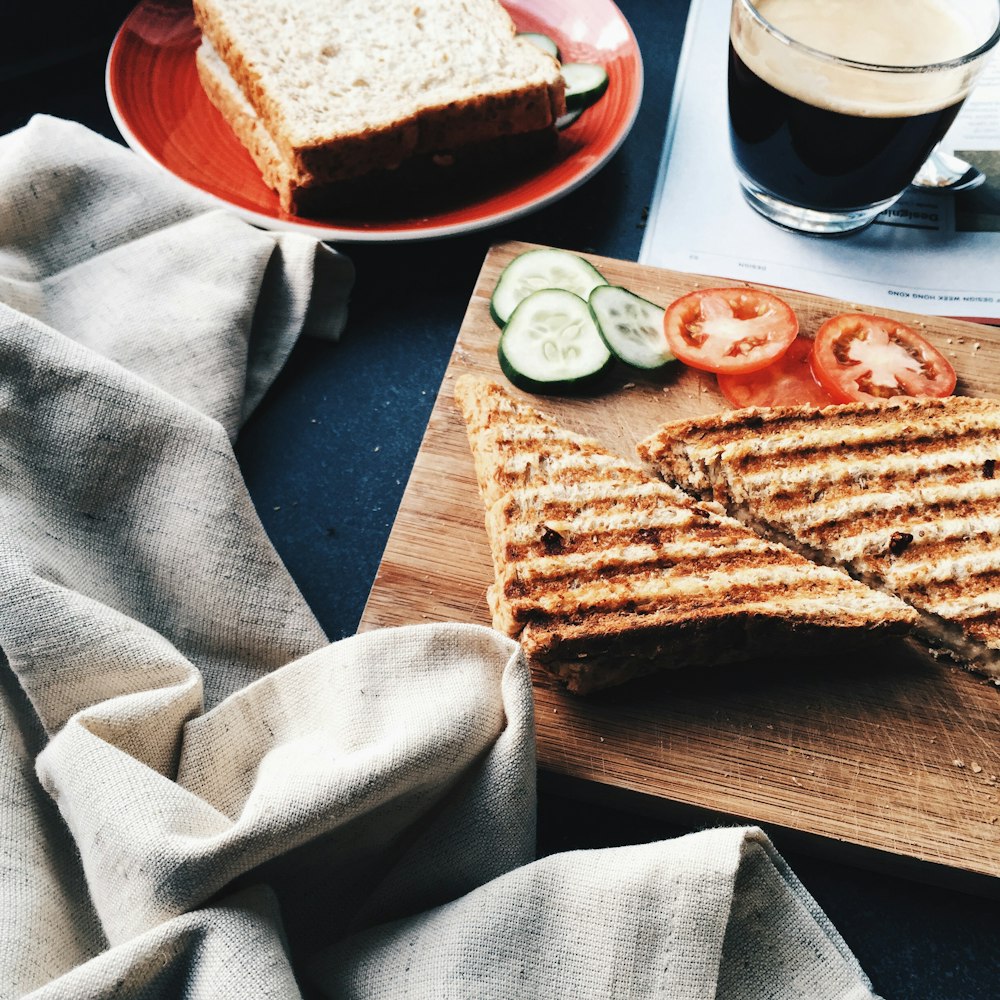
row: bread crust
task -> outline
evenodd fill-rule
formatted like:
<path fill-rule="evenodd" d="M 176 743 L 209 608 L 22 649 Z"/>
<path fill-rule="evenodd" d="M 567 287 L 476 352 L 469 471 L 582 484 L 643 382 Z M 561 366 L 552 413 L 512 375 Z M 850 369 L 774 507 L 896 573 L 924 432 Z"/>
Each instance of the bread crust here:
<path fill-rule="evenodd" d="M 217 62 L 209 56 L 203 46 L 197 50 L 196 64 L 203 89 L 252 158 L 267 185 L 276 191 L 283 211 L 303 216 L 351 212 L 375 219 L 398 210 L 410 214 L 420 207 L 433 212 L 433 198 L 451 198 L 457 188 L 472 193 L 480 186 L 488 186 L 498 175 L 510 180 L 521 169 L 538 163 L 556 149 L 556 134 L 549 129 L 506 136 L 467 145 L 447 156 L 428 154 L 413 157 L 395 169 L 378 168 L 354 179 L 326 182 L 297 170 L 284 158 L 265 127 L 239 93 L 232 80 L 219 74 Z"/>
<path fill-rule="evenodd" d="M 295 170 L 278 149 L 264 125 L 242 98 L 232 81 L 219 75 L 216 60 L 206 57 L 204 48 L 198 48 L 196 63 L 203 90 L 255 162 L 266 184 L 276 192 L 283 210 L 301 216 L 333 214 L 379 219 L 396 213 L 432 213 L 439 202 L 446 208 L 457 190 L 470 197 L 481 191 L 488 192 L 497 179 L 508 183 L 521 170 L 533 167 L 556 149 L 556 137 L 550 128 L 468 144 L 448 155 L 428 154 L 412 157 L 396 169 L 377 169 L 349 180 L 327 182 Z"/>
<path fill-rule="evenodd" d="M 301 178 L 295 175 L 261 121 L 241 107 L 235 96 L 219 77 L 208 62 L 203 47 L 196 51 L 196 66 L 201 84 L 209 100 L 220 113 L 250 155 L 267 185 L 277 192 L 282 208 L 286 211 L 294 211 L 299 197 L 298 189 L 302 186 Z"/>
<path fill-rule="evenodd" d="M 513 135 L 555 129 L 556 120 L 565 112 L 564 84 L 558 72 L 550 83 L 536 84 L 412 111 L 387 125 L 300 142 L 294 141 L 280 101 L 268 92 L 252 62 L 240 50 L 226 26 L 225 19 L 212 0 L 193 0 L 196 24 L 224 62 L 233 79 L 260 120 L 286 166 L 281 170 L 281 180 L 290 190 L 359 177 L 378 169 L 393 169 L 413 157 L 443 151 Z M 250 131 L 245 125 L 233 127 L 241 138 Z M 254 155 L 253 136 L 249 136 L 248 147 Z"/>

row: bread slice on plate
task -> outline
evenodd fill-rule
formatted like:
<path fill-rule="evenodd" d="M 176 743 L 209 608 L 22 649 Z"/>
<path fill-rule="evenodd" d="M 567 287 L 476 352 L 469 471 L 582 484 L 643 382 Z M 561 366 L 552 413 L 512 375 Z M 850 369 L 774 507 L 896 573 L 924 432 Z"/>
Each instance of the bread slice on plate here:
<path fill-rule="evenodd" d="M 495 628 L 519 640 L 530 658 L 578 692 L 585 693 L 662 669 L 717 665 L 795 649 L 812 656 L 811 640 L 849 637 L 869 641 L 872 635 L 905 632 L 916 617 L 905 604 L 856 582 L 840 571 L 816 565 L 779 544 L 764 539 L 717 508 L 659 480 L 590 439 L 567 430 L 494 383 L 464 375 L 456 383 L 455 397 L 464 416 L 484 505 L 495 578 L 487 594 Z"/>
<path fill-rule="evenodd" d="M 1000 679 L 1000 434 L 1000 401 L 952 396 L 946 399 L 903 399 L 885 404 L 849 404 L 818 409 L 797 407 L 730 411 L 714 417 L 668 424 L 639 445 L 639 456 L 666 480 L 721 503 L 734 516 L 820 562 L 840 566 L 865 583 L 903 599 L 921 613 L 920 636 L 934 651 L 991 677 Z"/>
<path fill-rule="evenodd" d="M 516 34 L 512 20 L 496 0 L 265 0 L 194 0 L 195 18 L 204 40 L 196 58 L 199 75 L 208 96 L 229 123 L 289 212 L 322 204 L 331 186 L 375 173 L 385 174 L 424 157 L 430 166 L 448 165 L 448 157 L 483 146 L 495 156 L 495 144 L 517 151 L 554 143 L 557 118 L 565 112 L 564 83 L 556 60 Z"/>

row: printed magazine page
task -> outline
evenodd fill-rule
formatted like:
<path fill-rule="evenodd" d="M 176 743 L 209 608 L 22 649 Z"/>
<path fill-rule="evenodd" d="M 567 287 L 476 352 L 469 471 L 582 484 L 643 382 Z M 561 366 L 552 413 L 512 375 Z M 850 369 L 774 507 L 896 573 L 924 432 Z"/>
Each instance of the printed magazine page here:
<path fill-rule="evenodd" d="M 791 233 L 763 219 L 744 201 L 730 154 L 727 113 L 727 58 L 730 0 L 692 0 L 659 173 L 639 261 L 654 266 L 781 286 L 845 299 L 861 305 L 1000 322 L 1000 60 L 994 56 L 941 145 L 986 173 L 986 183 L 970 191 L 952 192 L 910 187 L 902 198 L 861 233 L 830 238 Z"/>

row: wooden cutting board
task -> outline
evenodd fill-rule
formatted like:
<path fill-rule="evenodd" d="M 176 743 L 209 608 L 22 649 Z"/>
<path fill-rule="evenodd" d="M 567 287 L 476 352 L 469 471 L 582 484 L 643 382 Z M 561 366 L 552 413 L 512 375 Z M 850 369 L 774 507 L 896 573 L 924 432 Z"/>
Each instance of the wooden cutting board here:
<path fill-rule="evenodd" d="M 849 859 L 1000 895 L 1000 688 L 967 672 L 904 655 L 873 654 L 848 663 L 825 661 L 822 649 L 809 649 L 794 663 L 758 663 L 696 675 L 669 673 L 586 698 L 570 695 L 541 673 L 535 676 L 538 763 L 549 786 L 597 801 L 675 816 L 748 820 Z M 484 592 L 491 579 L 491 564 L 466 431 L 452 399 L 454 380 L 463 372 L 483 373 L 505 384 L 496 360 L 497 328 L 489 316 L 489 298 L 501 269 L 527 244 L 508 243 L 492 248 L 481 271 L 360 625 L 360 630 L 431 621 L 490 623 Z M 667 420 L 713 412 L 725 407 L 711 376 L 676 365 L 666 374 L 647 377 L 623 369 L 612 376 L 605 394 L 590 399 L 532 398 L 534 405 L 629 458 L 636 442 Z M 894 313 L 919 328 L 949 356 L 960 375 L 959 392 L 1000 397 L 1000 330 L 975 324 Z M 609 280 L 663 305 L 694 287 L 729 283 L 587 255 Z M 814 330 L 822 319 L 859 306 L 793 291 L 780 293 L 794 306 L 804 330 Z"/>

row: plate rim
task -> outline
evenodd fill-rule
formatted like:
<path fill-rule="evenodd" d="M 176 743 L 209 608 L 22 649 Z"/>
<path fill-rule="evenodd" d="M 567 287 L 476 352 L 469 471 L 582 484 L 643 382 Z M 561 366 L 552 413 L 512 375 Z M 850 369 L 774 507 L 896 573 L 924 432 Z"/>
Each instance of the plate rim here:
<path fill-rule="evenodd" d="M 565 197 L 589 180 L 611 160 L 631 133 L 641 106 L 645 85 L 645 70 L 640 48 L 632 27 L 614 0 L 598 0 L 616 14 L 627 34 L 628 45 L 635 64 L 635 83 L 628 114 L 621 119 L 614 140 L 603 154 L 559 186 L 511 207 L 458 222 L 430 226 L 370 230 L 324 224 L 323 219 L 315 222 L 296 217 L 285 219 L 241 206 L 176 173 L 147 148 L 129 124 L 126 111 L 120 107 L 115 97 L 113 83 L 113 66 L 126 29 L 137 12 L 153 0 L 140 0 L 123 20 L 112 41 L 105 64 L 105 95 L 112 119 L 129 148 L 218 208 L 233 212 L 246 221 L 271 231 L 301 233 L 324 242 L 361 243 L 386 243 L 428 241 L 479 231 L 516 220 L 541 209 Z"/>

